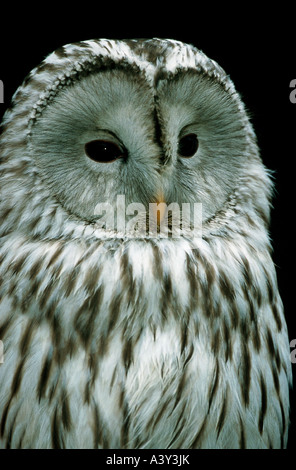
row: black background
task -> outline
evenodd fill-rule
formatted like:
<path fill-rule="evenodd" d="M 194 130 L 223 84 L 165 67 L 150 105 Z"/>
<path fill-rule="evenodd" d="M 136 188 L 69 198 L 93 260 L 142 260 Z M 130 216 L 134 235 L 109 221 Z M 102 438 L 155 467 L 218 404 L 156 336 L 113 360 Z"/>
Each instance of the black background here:
<path fill-rule="evenodd" d="M 238 2 L 234 6 L 210 2 L 205 6 L 197 2 L 186 2 L 154 5 L 149 3 L 100 5 L 100 1 L 92 4 L 80 2 L 51 4 L 36 3 L 30 8 L 26 5 L 1 5 L 0 58 L 0 78 L 4 84 L 4 104 L 0 104 L 0 118 L 8 106 L 12 95 L 27 74 L 57 47 L 71 42 L 102 37 L 109 38 L 134 38 L 165 37 L 192 43 L 221 65 L 230 76 L 248 109 L 257 135 L 262 158 L 265 165 L 274 171 L 276 190 L 270 230 L 274 249 L 273 257 L 277 268 L 279 287 L 284 302 L 290 340 L 296 338 L 294 295 L 295 283 L 294 265 L 295 261 L 294 245 L 295 235 L 295 143 L 296 105 L 290 102 L 290 81 L 296 77 L 295 30 L 296 7 L 290 2 L 271 2 L 262 7 L 245 2 Z M 289 448 L 296 444 L 295 409 L 295 389 L 291 396 L 292 407 Z M 296 363 L 292 370 L 296 377 Z"/>

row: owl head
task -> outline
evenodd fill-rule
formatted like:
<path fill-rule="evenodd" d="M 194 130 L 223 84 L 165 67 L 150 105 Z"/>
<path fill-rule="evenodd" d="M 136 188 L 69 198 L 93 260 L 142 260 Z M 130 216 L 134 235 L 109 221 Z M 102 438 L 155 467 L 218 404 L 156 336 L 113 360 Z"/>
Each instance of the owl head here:
<path fill-rule="evenodd" d="M 149 213 L 149 204 L 164 203 L 168 206 L 172 204 L 202 204 L 202 227 L 221 226 L 221 220 L 235 208 L 243 207 L 247 214 L 250 210 L 266 221 L 268 217 L 270 186 L 269 177 L 259 158 L 255 135 L 242 102 L 232 82 L 219 65 L 194 47 L 174 40 L 153 39 L 149 40 L 90 40 L 64 46 L 54 52 L 32 71 L 14 95 L 11 108 L 4 117 L 1 150 L 3 177 L 2 191 L 5 208 L 19 207 L 19 215 L 10 222 L 7 211 L 4 230 L 10 230 L 13 225 L 36 234 L 50 235 L 54 226 L 55 236 L 65 232 L 65 219 L 68 232 L 80 236 L 82 232 L 89 230 L 102 215 L 97 212 L 98 205 L 108 203 L 114 216 L 119 209 L 118 198 L 123 196 L 126 208 L 138 203 Z"/>

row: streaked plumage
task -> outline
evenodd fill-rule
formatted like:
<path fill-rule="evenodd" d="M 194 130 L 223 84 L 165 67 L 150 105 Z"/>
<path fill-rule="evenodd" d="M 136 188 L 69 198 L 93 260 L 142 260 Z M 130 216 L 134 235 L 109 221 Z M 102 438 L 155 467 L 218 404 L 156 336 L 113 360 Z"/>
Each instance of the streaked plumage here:
<path fill-rule="evenodd" d="M 168 39 L 114 41 L 100 39 L 67 45 L 54 52 L 32 71 L 13 97 L 12 106 L 4 116 L 0 148 L 1 163 L 0 338 L 4 345 L 5 360 L 0 366 L 0 440 L 2 447 L 45 448 L 277 448 L 286 446 L 289 420 L 289 387 L 291 372 L 288 336 L 268 236 L 269 213 L 272 185 L 268 172 L 261 162 L 254 133 L 241 100 L 231 80 L 218 65 L 192 46 Z M 107 201 L 115 207 L 117 195 L 125 194 L 127 204 L 140 201 L 145 207 L 156 200 L 160 190 L 166 203 L 198 202 L 203 204 L 202 238 L 134 238 L 132 233 L 107 232 L 95 224 L 94 215 L 96 204 Z M 127 157 L 108 164 L 93 162 L 84 155 L 85 142 L 108 138 L 126 150 Z M 181 159 L 177 151 L 184 128 L 199 137 L 199 149 L 191 159 Z"/>

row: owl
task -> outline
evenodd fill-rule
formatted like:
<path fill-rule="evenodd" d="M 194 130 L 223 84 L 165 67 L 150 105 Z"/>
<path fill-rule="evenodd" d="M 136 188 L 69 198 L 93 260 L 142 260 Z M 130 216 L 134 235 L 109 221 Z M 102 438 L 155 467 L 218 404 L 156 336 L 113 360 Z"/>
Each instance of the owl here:
<path fill-rule="evenodd" d="M 287 444 L 291 371 L 288 334 L 271 253 L 271 243 L 268 231 L 273 182 L 260 157 L 256 137 L 241 98 L 225 70 L 195 47 L 176 40 L 154 38 L 122 40 L 101 39 L 69 44 L 56 50 L 31 72 L 13 96 L 12 103 L 3 118 L 0 145 L 1 166 L 0 333 L 4 355 L 0 368 L 0 440 L 2 448 L 190 449 L 283 448 Z"/>

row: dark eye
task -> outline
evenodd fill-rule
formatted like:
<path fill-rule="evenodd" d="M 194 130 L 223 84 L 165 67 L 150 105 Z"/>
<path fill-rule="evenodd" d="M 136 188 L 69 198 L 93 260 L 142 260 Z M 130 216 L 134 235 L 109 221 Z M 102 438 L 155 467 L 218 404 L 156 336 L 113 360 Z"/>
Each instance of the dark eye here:
<path fill-rule="evenodd" d="M 180 139 L 178 149 L 178 154 L 182 157 L 188 158 L 193 156 L 196 152 L 198 149 L 199 143 L 196 134 L 191 133 L 191 134 L 186 135 Z"/>
<path fill-rule="evenodd" d="M 85 144 L 85 151 L 88 157 L 94 161 L 102 163 L 110 163 L 124 156 L 124 154 L 120 148 L 114 143 L 109 141 L 101 140 L 95 140 L 89 142 Z"/>

